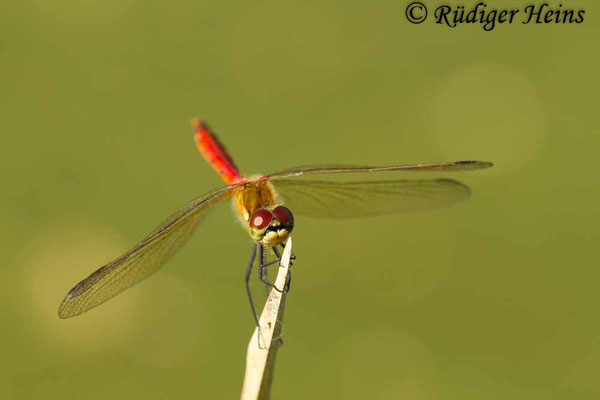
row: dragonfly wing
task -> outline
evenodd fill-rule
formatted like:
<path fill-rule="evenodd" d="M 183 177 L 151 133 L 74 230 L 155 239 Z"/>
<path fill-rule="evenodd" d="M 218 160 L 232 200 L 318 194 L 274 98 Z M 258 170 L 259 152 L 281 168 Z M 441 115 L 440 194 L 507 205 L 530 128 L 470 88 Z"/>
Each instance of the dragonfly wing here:
<path fill-rule="evenodd" d="M 180 209 L 166 220 L 134 247 L 116 259 L 101 267 L 72 288 L 60 304 L 58 314 L 60 318 L 67 318 L 78 315 L 101 304 L 142 280 L 158 270 L 188 239 L 199 221 L 205 213 L 206 209 L 220 200 L 229 196 L 233 190 L 233 186 L 229 186 L 211 192 L 192 201 Z"/>
<path fill-rule="evenodd" d="M 306 175 L 316 175 L 338 173 L 367 172 L 404 170 L 407 171 L 467 171 L 488 168 L 494 165 L 492 163 L 484 161 L 455 161 L 453 162 L 447 162 L 423 164 L 416 164 L 389 166 L 369 166 L 347 165 L 321 165 L 303 166 L 279 171 L 266 176 L 266 178 L 273 179 L 278 179 Z"/>
<path fill-rule="evenodd" d="M 469 188 L 458 181 L 447 179 L 419 180 L 398 180 L 355 182 L 336 182 L 289 179 L 281 179 L 274 183 L 278 192 L 282 195 L 284 201 L 294 213 L 326 218 L 342 218 L 363 217 L 394 214 L 433 209 L 449 205 L 468 198 L 470 194 Z"/>

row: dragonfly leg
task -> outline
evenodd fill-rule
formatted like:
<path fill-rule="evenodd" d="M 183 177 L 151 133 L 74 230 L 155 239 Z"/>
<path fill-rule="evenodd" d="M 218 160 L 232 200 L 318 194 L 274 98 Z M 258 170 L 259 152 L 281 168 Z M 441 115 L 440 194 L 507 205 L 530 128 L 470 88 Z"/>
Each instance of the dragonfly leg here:
<path fill-rule="evenodd" d="M 268 292 L 268 288 L 271 287 L 277 291 L 281 293 L 287 293 L 288 286 L 287 283 L 283 289 L 279 289 L 273 284 L 269 282 L 267 276 L 263 277 L 263 273 L 267 267 L 275 263 L 280 263 L 281 259 L 280 255 L 276 250 L 277 259 L 271 262 L 267 263 L 265 258 L 263 245 L 259 244 L 260 248 L 259 249 L 260 258 L 259 256 L 259 280 L 265 284 Z M 289 274 L 288 277 L 289 280 Z"/>
<path fill-rule="evenodd" d="M 281 260 L 281 257 L 279 256 L 274 260 L 267 262 L 263 251 L 263 257 L 262 255 L 263 264 L 261 269 L 259 266 L 259 280 L 265 284 L 266 297 L 268 298 L 269 292 L 269 288 L 273 286 L 265 282 L 266 279 L 268 282 L 268 268 L 266 267 L 269 267 L 275 264 L 280 264 Z"/>
<path fill-rule="evenodd" d="M 272 248 L 277 257 L 280 262 L 281 260 L 281 255 L 279 251 L 276 247 L 274 247 Z M 289 266 L 291 269 L 292 265 L 292 261 L 296 259 L 296 257 L 294 253 L 292 251 L 290 258 L 290 264 Z M 282 248 L 285 249 L 285 245 L 283 244 L 281 244 Z"/>
<path fill-rule="evenodd" d="M 245 285 L 247 293 L 248 298 L 252 312 L 257 328 L 260 330 L 259 320 L 256 312 L 250 289 L 249 282 L 251 272 L 256 256 L 256 251 L 258 245 L 256 241 L 253 245 L 252 250 L 251 257 L 246 271 L 245 280 Z"/>
<path fill-rule="evenodd" d="M 259 263 L 258 276 L 260 281 L 264 282 L 263 277 L 263 273 L 265 277 L 264 279 L 268 281 L 268 271 L 266 267 L 267 267 L 273 263 L 273 262 L 269 263 L 266 263 L 265 255 L 264 250 L 264 246 L 260 243 L 258 244 L 259 248 Z M 268 284 L 265 283 L 265 295 L 267 299 L 269 295 L 269 288 Z"/>
<path fill-rule="evenodd" d="M 281 254 L 277 248 L 278 247 L 273 247 L 272 249 L 275 254 L 277 258 L 277 261 L 281 261 Z"/>

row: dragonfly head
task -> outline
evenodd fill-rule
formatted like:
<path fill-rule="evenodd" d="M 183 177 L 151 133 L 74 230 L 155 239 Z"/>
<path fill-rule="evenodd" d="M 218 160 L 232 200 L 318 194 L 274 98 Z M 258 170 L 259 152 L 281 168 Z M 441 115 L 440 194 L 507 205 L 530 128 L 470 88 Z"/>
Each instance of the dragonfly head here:
<path fill-rule="evenodd" d="M 289 209 L 283 206 L 278 206 L 271 210 L 263 208 L 255 211 L 250 218 L 249 223 L 249 233 L 253 240 L 260 241 L 263 245 L 271 247 L 278 245 L 287 239 L 294 227 L 294 219 L 293 215 Z"/>

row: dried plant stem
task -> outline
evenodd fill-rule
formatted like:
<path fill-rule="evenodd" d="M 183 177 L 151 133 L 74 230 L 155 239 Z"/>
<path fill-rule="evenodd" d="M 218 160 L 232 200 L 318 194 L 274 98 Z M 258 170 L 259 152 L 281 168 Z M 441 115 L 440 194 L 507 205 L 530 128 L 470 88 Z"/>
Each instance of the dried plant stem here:
<path fill-rule="evenodd" d="M 256 328 L 250 340 L 247 352 L 245 376 L 241 396 L 241 400 L 269 399 L 277 349 L 281 343 L 280 337 L 286 294 L 272 289 L 269 295 L 259 320 L 260 330 Z M 292 241 L 290 237 L 286 244 L 282 257 L 281 263 L 275 283 L 277 288 L 283 288 L 286 284 L 292 250 Z"/>

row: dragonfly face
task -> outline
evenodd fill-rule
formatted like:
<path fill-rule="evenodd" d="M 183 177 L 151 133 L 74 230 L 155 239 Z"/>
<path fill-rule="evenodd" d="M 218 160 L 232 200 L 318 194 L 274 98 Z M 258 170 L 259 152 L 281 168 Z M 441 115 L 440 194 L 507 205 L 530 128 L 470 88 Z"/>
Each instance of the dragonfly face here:
<path fill-rule="evenodd" d="M 259 209 L 252 214 L 249 223 L 249 233 L 252 239 L 261 243 L 266 246 L 272 247 L 280 244 L 288 238 L 294 227 L 294 220 L 293 215 L 289 209 L 283 206 L 277 206 L 271 211 L 265 208 Z"/>

